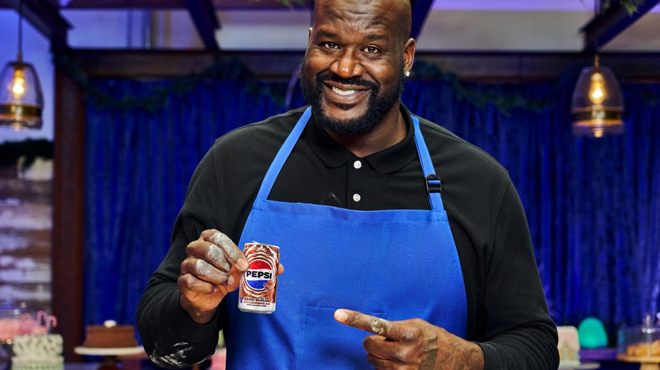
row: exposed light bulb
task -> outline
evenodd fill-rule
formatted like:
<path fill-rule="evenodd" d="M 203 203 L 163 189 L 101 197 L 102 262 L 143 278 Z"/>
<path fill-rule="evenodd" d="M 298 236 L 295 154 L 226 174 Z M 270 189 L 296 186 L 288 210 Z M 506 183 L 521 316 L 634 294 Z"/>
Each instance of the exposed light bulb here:
<path fill-rule="evenodd" d="M 599 86 L 595 86 L 591 96 L 592 98 L 592 100 L 597 101 L 602 100 L 602 99 L 604 95 L 601 87 Z"/>
<path fill-rule="evenodd" d="M 22 68 L 17 68 L 14 72 L 13 80 L 11 84 L 12 86 L 12 91 L 14 99 L 21 99 L 25 93 L 25 74 Z"/>
<path fill-rule="evenodd" d="M 591 77 L 591 84 L 589 93 L 589 97 L 591 101 L 595 104 L 601 104 L 605 99 L 605 92 L 604 79 L 601 73 L 595 72 Z"/>

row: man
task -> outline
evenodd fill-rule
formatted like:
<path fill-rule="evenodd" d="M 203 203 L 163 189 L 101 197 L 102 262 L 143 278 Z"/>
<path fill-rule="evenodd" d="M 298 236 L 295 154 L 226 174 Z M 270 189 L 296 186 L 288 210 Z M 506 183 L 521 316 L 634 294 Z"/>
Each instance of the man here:
<path fill-rule="evenodd" d="M 147 351 L 157 365 L 181 368 L 203 360 L 214 352 L 219 330 L 225 330 L 229 368 L 330 369 L 376 368 L 381 369 L 557 369 L 556 328 L 549 317 L 534 258 L 524 213 L 507 173 L 491 157 L 434 124 L 411 115 L 399 102 L 404 80 L 413 66 L 416 44 L 410 39 L 411 9 L 407 0 L 318 0 L 301 71 L 301 86 L 310 108 L 296 110 L 236 130 L 220 138 L 198 166 L 174 229 L 171 250 L 152 278 L 138 309 L 139 329 Z M 253 241 L 280 246 L 282 264 L 279 268 L 277 310 L 270 316 L 238 311 L 236 291 L 247 262 L 239 247 Z"/>

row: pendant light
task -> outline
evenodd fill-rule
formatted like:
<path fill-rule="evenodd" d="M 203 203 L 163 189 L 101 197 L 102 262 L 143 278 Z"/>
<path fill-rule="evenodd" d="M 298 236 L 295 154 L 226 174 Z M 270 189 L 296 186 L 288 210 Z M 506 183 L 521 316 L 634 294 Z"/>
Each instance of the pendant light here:
<path fill-rule="evenodd" d="M 622 117 L 624 109 L 623 97 L 618 83 L 610 68 L 600 66 L 598 54 L 596 55 L 594 66 L 585 68 L 582 70 L 573 94 L 571 111 L 573 119 L 573 134 L 577 136 L 585 136 L 599 138 L 605 136 L 617 135 L 625 132 Z"/>
<path fill-rule="evenodd" d="M 575 136 L 584 136 L 597 138 L 621 134 L 624 132 L 623 117 L 624 105 L 623 98 L 617 79 L 609 68 L 601 66 L 598 54 L 598 41 L 596 37 L 594 63 L 594 67 L 587 67 L 582 70 L 572 96 L 571 110 L 573 122 L 572 131 Z M 598 6 L 600 1 L 595 1 L 595 15 L 601 15 Z"/>
<path fill-rule="evenodd" d="M 22 128 L 31 129 L 41 129 L 42 122 L 43 97 L 38 77 L 32 64 L 24 62 L 22 56 L 22 0 L 19 3 L 19 20 L 18 43 L 18 51 L 17 60 L 10 62 L 5 66 L 0 74 L 0 127 L 12 127 L 17 131 Z"/>

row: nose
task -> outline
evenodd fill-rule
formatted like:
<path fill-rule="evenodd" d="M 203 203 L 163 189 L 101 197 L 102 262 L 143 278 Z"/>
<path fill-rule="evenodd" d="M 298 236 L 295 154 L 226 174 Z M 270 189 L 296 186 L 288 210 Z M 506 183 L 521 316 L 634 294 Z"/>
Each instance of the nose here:
<path fill-rule="evenodd" d="M 333 63 L 331 67 L 331 71 L 341 78 L 347 79 L 355 77 L 359 77 L 363 74 L 364 70 L 362 65 L 359 60 L 355 56 L 353 51 L 349 49 L 344 49 Z"/>

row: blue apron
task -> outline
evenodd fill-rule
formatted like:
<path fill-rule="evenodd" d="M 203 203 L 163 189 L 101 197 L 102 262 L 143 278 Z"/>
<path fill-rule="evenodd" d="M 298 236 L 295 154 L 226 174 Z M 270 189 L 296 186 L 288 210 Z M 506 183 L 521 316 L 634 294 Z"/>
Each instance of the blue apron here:
<path fill-rule="evenodd" d="M 464 338 L 466 333 L 467 305 L 462 270 L 440 194 L 436 192 L 428 193 L 432 210 L 405 210 L 359 211 L 313 204 L 280 202 L 267 199 L 276 178 L 312 115 L 308 107 L 282 146 L 266 174 L 245 226 L 238 246 L 242 248 L 245 243 L 254 241 L 280 246 L 281 261 L 287 271 L 278 280 L 276 310 L 272 315 L 244 313 L 238 310 L 236 291 L 227 297 L 229 315 L 225 331 L 228 369 L 371 369 L 361 342 L 369 333 L 340 324 L 333 319 L 336 308 L 351 309 L 390 320 L 421 318 Z M 415 140 L 425 179 L 434 174 L 433 164 L 420 130 L 418 118 L 412 117 Z"/>

